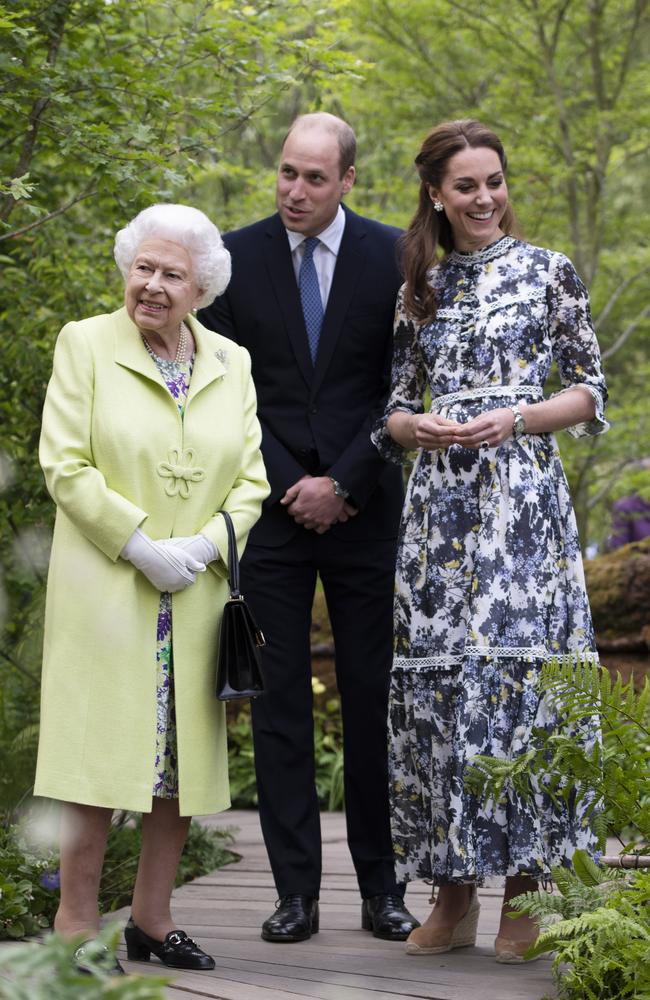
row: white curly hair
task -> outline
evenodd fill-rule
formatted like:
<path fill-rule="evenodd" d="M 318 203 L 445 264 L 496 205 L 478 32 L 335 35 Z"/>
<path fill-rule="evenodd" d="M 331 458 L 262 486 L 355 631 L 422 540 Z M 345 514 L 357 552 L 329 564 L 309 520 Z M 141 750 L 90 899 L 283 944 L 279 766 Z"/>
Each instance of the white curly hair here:
<path fill-rule="evenodd" d="M 190 255 L 193 263 L 194 277 L 203 294 L 197 305 L 200 308 L 207 306 L 227 288 L 231 274 L 231 257 L 224 245 L 218 229 L 203 212 L 193 207 L 179 204 L 155 204 L 143 210 L 130 222 L 115 235 L 114 258 L 120 271 L 126 280 L 141 243 L 146 239 L 155 238 L 168 239 L 184 247 Z"/>

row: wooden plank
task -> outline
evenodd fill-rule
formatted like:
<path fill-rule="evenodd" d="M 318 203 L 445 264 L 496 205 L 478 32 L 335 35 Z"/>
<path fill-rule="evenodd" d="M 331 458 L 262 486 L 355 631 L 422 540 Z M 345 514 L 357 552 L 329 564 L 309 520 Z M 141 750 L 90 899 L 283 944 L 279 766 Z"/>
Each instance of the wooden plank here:
<path fill-rule="evenodd" d="M 178 972 L 172 988 L 201 996 L 237 1000 L 254 996 L 264 1000 L 271 997 L 313 997 L 326 1000 L 397 1000 L 407 997 L 429 1000 L 466 1000 L 476 992 L 478 983 L 491 1000 L 528 1000 L 539 997 L 549 986 L 545 978 L 533 984 L 528 974 L 523 983 L 519 967 L 500 970 L 500 974 L 488 981 L 475 970 L 460 974 L 460 970 L 451 970 L 442 980 L 438 969 L 429 964 L 425 975 L 416 979 L 401 975 L 398 969 L 387 975 L 372 973 L 356 976 L 318 968 L 304 970 L 289 966 L 264 967 L 258 963 L 250 963 L 246 968 L 234 963 L 227 967 L 222 963 L 213 973 L 205 974 Z M 136 964 L 125 963 L 129 971 L 136 971 Z"/>
<path fill-rule="evenodd" d="M 266 943 L 260 937 L 261 922 L 273 911 L 276 895 L 256 813 L 233 812 L 205 818 L 207 826 L 239 827 L 234 848 L 243 855 L 242 860 L 174 891 L 172 907 L 175 918 L 216 960 L 216 970 L 204 973 L 169 970 L 156 961 L 148 963 L 127 962 L 123 943 L 118 953 L 127 971 L 147 975 L 169 975 L 174 980 L 166 992 L 167 1000 L 341 1000 L 472 1000 L 477 994 L 488 1000 L 538 1000 L 544 994 L 553 995 L 553 982 L 548 958 L 532 965 L 500 966 L 494 961 L 493 940 L 499 924 L 501 889 L 480 889 L 481 915 L 477 946 L 436 956 L 406 956 L 403 943 L 382 941 L 360 929 L 360 897 L 345 838 L 344 818 L 338 813 L 323 816 L 324 869 L 321 899 L 321 931 L 307 941 L 289 945 Z M 430 886 L 420 882 L 409 886 L 406 903 L 420 919 L 429 913 Z M 106 918 L 127 920 L 127 908 Z"/>

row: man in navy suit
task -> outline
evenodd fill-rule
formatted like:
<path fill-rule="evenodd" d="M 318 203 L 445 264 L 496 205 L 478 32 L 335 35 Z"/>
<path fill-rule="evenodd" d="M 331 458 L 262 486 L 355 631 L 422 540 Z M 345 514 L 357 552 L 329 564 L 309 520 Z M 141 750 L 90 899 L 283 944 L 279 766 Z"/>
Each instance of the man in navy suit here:
<path fill-rule="evenodd" d="M 319 112 L 296 119 L 284 142 L 277 180 L 277 214 L 226 236 L 233 263 L 232 280 L 225 294 L 199 316 L 202 322 L 246 347 L 251 355 L 263 436 L 261 445 L 272 490 L 242 560 L 242 588 L 268 641 L 264 655 L 265 695 L 252 703 L 252 715 L 261 823 L 280 901 L 261 931 L 266 941 L 302 941 L 318 930 L 321 865 L 321 830 L 315 785 L 310 647 L 311 608 L 318 575 L 323 583 L 333 633 L 343 721 L 345 802 L 348 840 L 362 896 L 362 926 L 379 937 L 402 941 L 418 923 L 404 907 L 402 889 L 395 884 L 389 820 L 387 758 L 387 699 L 392 650 L 392 596 L 397 533 L 402 501 L 401 471 L 380 459 L 368 436 L 389 388 L 393 310 L 400 281 L 395 246 L 399 231 L 361 217 L 341 206 L 341 199 L 354 186 L 356 141 L 352 129 L 339 118 Z"/>

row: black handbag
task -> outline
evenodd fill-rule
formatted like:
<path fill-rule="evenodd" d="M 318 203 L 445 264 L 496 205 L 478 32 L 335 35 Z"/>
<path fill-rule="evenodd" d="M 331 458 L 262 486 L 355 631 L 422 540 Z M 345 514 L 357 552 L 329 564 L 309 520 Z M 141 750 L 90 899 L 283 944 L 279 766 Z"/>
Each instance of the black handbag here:
<path fill-rule="evenodd" d="M 216 695 L 219 700 L 225 701 L 239 698 L 256 697 L 263 693 L 264 686 L 261 668 L 261 650 L 266 644 L 262 631 L 258 628 L 239 588 L 239 564 L 235 532 L 230 515 L 225 510 L 221 510 L 226 526 L 228 537 L 228 568 L 230 588 L 230 597 L 224 605 L 219 637 L 216 678 Z"/>

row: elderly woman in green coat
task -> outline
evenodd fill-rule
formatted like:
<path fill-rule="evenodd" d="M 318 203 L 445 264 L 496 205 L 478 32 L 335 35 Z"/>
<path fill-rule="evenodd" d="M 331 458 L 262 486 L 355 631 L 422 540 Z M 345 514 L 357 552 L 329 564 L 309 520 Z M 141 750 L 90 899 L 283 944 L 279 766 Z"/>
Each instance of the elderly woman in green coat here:
<path fill-rule="evenodd" d="M 168 966 L 196 969 L 214 968 L 214 960 L 173 924 L 169 902 L 191 815 L 212 813 L 230 806 L 224 709 L 214 696 L 214 667 L 221 610 L 228 596 L 227 571 L 228 541 L 221 508 L 231 513 L 240 552 L 268 494 L 248 352 L 199 324 L 191 313 L 224 291 L 230 276 L 230 258 L 213 223 L 199 210 L 179 205 L 153 205 L 116 234 L 115 259 L 125 279 L 125 305 L 115 312 L 67 324 L 59 334 L 44 408 L 40 460 L 57 510 L 47 592 L 42 689 L 42 714 L 35 794 L 61 800 L 61 901 L 54 928 L 62 934 L 94 936 L 99 927 L 98 889 L 112 811 L 117 808 L 142 812 L 142 848 L 126 937 L 128 958 L 146 960 L 153 952 Z M 84 968 L 84 945 L 75 956 Z"/>

